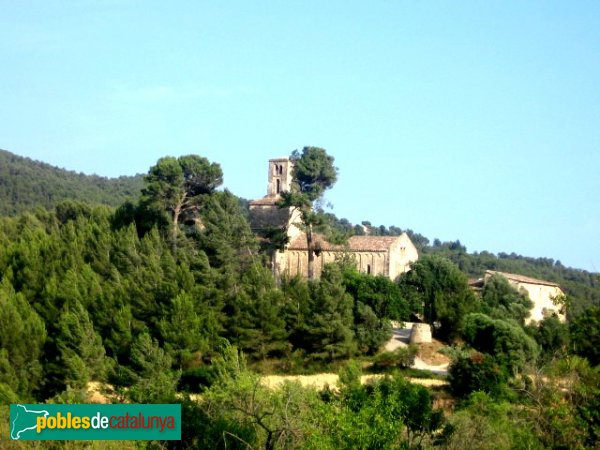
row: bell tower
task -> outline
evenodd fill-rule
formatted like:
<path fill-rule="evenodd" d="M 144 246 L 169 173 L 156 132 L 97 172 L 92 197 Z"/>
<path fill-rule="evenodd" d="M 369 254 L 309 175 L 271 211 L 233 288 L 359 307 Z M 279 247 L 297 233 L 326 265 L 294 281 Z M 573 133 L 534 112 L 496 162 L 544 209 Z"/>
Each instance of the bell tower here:
<path fill-rule="evenodd" d="M 281 192 L 290 191 L 292 180 L 292 170 L 293 166 L 289 158 L 284 157 L 282 158 L 269 159 L 267 196 L 271 198 L 279 196 Z"/>

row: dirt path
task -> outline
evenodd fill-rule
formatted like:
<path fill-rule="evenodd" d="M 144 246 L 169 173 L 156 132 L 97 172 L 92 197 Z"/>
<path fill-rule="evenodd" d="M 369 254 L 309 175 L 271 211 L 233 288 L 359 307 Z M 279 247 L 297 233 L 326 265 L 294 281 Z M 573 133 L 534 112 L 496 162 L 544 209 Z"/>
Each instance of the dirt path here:
<path fill-rule="evenodd" d="M 398 322 L 392 322 L 392 328 L 393 336 L 385 345 L 385 351 L 393 351 L 398 348 L 403 347 L 407 347 L 409 343 L 413 322 L 405 322 L 403 327 L 400 327 Z M 433 364 L 424 360 L 421 356 L 416 356 L 412 368 L 431 371 L 433 373 L 442 375 L 446 375 L 449 363 L 446 358 L 441 355 L 433 359 L 442 360 L 442 364 Z M 420 348 L 419 354 L 424 353 L 431 354 L 431 351 L 423 352 L 422 353 Z M 431 348 L 427 348 L 427 350 L 431 350 Z"/>
<path fill-rule="evenodd" d="M 337 389 L 338 375 L 333 373 L 323 373 L 312 375 L 269 375 L 262 378 L 263 385 L 271 388 L 275 388 L 286 381 L 295 381 L 306 387 L 311 387 L 320 390 L 328 386 L 333 389 Z M 410 382 L 429 387 L 436 386 L 443 386 L 448 384 L 445 380 L 414 378 L 407 378 Z M 385 375 L 374 374 L 370 375 L 364 375 L 360 378 L 363 385 L 371 380 L 382 378 Z"/>

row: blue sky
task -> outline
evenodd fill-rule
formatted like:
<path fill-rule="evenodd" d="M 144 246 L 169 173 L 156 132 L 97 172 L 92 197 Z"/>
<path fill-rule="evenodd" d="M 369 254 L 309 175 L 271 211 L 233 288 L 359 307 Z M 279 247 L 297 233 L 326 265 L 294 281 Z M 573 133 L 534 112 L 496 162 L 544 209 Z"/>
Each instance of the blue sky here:
<path fill-rule="evenodd" d="M 109 176 L 143 173 L 161 156 L 198 153 L 222 164 L 227 188 L 245 198 L 257 198 L 265 194 L 267 160 L 307 145 L 321 146 L 336 158 L 340 180 L 326 196 L 338 217 L 412 229 L 432 239 L 461 240 L 470 251 L 501 251 L 559 259 L 566 265 L 600 272 L 600 34 L 600 2 L 418 1 L 232 1 L 228 2 L 104 0 L 54 1 L 0 1 L 0 148 L 73 170 Z"/>

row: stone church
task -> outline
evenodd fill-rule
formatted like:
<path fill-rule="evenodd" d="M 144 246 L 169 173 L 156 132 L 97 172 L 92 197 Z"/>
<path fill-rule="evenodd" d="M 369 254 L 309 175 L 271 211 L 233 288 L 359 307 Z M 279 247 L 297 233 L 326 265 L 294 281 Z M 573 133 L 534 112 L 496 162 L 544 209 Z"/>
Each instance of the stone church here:
<path fill-rule="evenodd" d="M 298 212 L 289 208 L 279 208 L 276 203 L 280 200 L 280 193 L 291 189 L 292 181 L 292 163 L 288 158 L 269 159 L 267 195 L 261 199 L 250 202 L 250 219 L 253 231 L 258 234 L 268 229 L 277 229 L 286 230 L 289 241 L 284 251 L 276 251 L 272 262 L 275 274 L 292 276 L 299 275 L 306 277 L 308 260 L 306 238 L 300 227 L 300 217 Z M 335 245 L 327 242 L 323 236 L 315 233 L 314 237 L 316 252 L 314 263 L 314 276 L 319 277 L 324 265 L 331 262 L 342 256 L 350 256 L 355 260 L 359 271 L 367 274 L 387 276 L 394 281 L 400 274 L 408 271 L 411 263 L 419 259 L 416 248 L 406 233 L 399 236 L 351 236 L 345 245 Z"/>

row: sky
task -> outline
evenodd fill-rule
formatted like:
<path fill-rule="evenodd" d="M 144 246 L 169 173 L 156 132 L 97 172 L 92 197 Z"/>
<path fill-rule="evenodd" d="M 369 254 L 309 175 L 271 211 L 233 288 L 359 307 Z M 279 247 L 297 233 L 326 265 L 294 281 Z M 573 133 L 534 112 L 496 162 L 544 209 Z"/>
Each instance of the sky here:
<path fill-rule="evenodd" d="M 460 240 L 470 251 L 513 252 L 528 256 L 554 258 L 569 266 L 600 272 L 600 1 L 295 1 L 208 1 L 96 0 L 60 1 L 0 0 L 0 148 L 78 172 L 108 176 L 143 174 L 162 156 L 196 153 L 222 165 L 226 188 L 248 200 L 266 195 L 268 159 L 286 155 L 307 145 L 325 148 L 339 169 L 337 184 L 325 195 L 335 214 L 357 224 L 366 219 L 375 225 L 393 225 L 446 241 Z"/>

